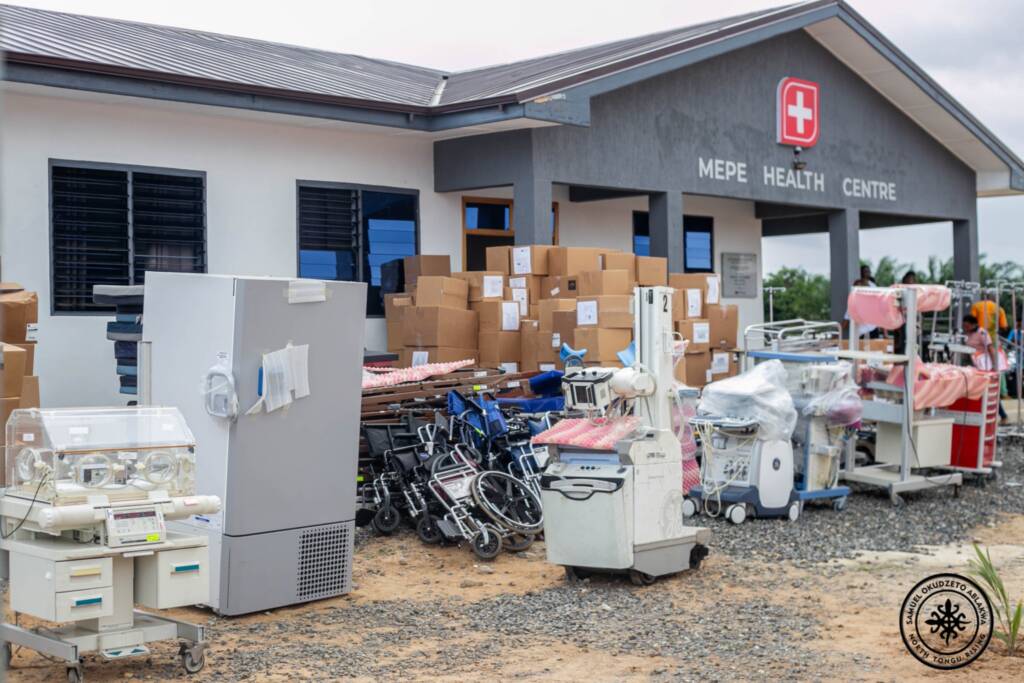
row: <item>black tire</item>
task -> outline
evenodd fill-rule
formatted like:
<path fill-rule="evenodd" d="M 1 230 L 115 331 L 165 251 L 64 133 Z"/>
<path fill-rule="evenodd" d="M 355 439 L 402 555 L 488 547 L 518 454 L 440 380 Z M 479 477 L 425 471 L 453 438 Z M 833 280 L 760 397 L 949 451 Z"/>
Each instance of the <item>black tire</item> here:
<path fill-rule="evenodd" d="M 630 569 L 629 576 L 632 583 L 637 586 L 651 586 L 657 579 L 657 577 L 640 571 L 635 569 Z"/>
<path fill-rule="evenodd" d="M 201 651 L 197 658 L 190 649 L 182 652 L 181 657 L 182 666 L 188 674 L 192 675 L 201 671 L 205 665 L 205 652 Z"/>
<path fill-rule="evenodd" d="M 378 509 L 374 516 L 372 524 L 375 529 L 382 535 L 390 535 L 398 528 L 401 522 L 401 516 L 398 510 L 392 504 Z"/>
<path fill-rule="evenodd" d="M 505 549 L 511 552 L 522 552 L 531 547 L 535 540 L 534 536 L 530 534 L 518 534 L 514 533 L 504 537 L 502 544 Z"/>
<path fill-rule="evenodd" d="M 502 539 L 496 528 L 490 527 L 487 530 L 487 538 L 485 542 L 483 532 L 479 532 L 472 538 L 472 548 L 474 552 L 480 559 L 489 561 L 494 559 L 502 551 Z"/>
<path fill-rule="evenodd" d="M 709 548 L 702 544 L 696 544 L 692 550 L 689 560 L 689 566 L 691 570 L 695 570 L 699 569 L 703 560 L 709 555 Z"/>
<path fill-rule="evenodd" d="M 432 515 L 425 513 L 416 524 L 416 532 L 421 541 L 428 545 L 435 545 L 440 544 L 443 539 L 443 535 L 437 524 L 437 520 Z"/>
<path fill-rule="evenodd" d="M 68 683 L 82 683 L 84 676 L 80 667 L 68 666 L 66 672 Z"/>

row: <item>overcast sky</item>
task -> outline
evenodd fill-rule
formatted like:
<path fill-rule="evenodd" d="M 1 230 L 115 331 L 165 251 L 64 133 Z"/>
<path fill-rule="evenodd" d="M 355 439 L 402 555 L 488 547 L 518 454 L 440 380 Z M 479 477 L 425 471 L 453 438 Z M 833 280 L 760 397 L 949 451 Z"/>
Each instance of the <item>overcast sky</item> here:
<path fill-rule="evenodd" d="M 505 62 L 685 25 L 782 4 L 785 0 L 584 0 L 521 0 L 503 5 L 470 0 L 331 2 L 300 0 L 270 3 L 179 0 L 172 2 L 140 2 L 136 0 L 10 0 L 15 4 L 178 26 L 258 38 L 454 70 Z M 1024 0 L 852 0 L 851 5 L 884 33 L 1018 154 L 1024 157 Z M 951 227 L 931 225 L 861 232 L 861 255 L 873 261 L 889 253 L 922 265 L 932 253 L 947 259 L 952 253 Z M 1024 261 L 1024 197 L 979 200 L 980 250 L 996 260 Z M 767 273 L 782 265 L 801 265 L 812 271 L 827 273 L 827 259 L 820 258 L 828 238 L 820 235 L 764 240 L 764 265 Z"/>

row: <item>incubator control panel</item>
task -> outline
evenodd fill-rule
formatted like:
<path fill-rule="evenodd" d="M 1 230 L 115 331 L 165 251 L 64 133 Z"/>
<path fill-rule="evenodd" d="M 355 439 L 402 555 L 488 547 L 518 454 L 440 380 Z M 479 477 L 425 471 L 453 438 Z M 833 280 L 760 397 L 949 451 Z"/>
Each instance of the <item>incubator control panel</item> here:
<path fill-rule="evenodd" d="M 135 507 L 133 508 L 107 509 L 106 523 L 107 545 L 113 547 L 141 545 L 164 542 L 166 535 L 166 529 L 162 512 L 155 507 Z"/>

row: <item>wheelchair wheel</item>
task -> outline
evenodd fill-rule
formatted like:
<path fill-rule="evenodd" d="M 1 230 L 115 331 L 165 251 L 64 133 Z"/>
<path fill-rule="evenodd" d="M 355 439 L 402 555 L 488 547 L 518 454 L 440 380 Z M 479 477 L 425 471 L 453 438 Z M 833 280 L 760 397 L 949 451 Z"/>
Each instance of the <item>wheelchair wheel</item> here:
<path fill-rule="evenodd" d="M 517 534 L 513 533 L 504 538 L 502 544 L 505 549 L 511 552 L 521 552 L 526 550 L 534 544 L 535 536 L 528 534 Z"/>
<path fill-rule="evenodd" d="M 443 539 L 442 534 L 437 524 L 437 519 L 428 513 L 424 513 L 416 525 L 416 531 L 418 536 L 423 543 L 430 545 L 435 545 L 440 543 Z"/>
<path fill-rule="evenodd" d="M 471 491 L 474 502 L 494 523 L 513 532 L 534 534 L 540 531 L 544 525 L 540 500 L 529 485 L 510 475 L 499 471 L 486 471 L 477 475 L 472 482 Z"/>
<path fill-rule="evenodd" d="M 482 531 L 477 533 L 472 540 L 472 548 L 474 552 L 480 559 L 487 560 L 492 560 L 499 554 L 502 548 L 502 539 L 497 529 L 489 525 L 487 527 L 486 541 L 485 535 Z"/>
<path fill-rule="evenodd" d="M 383 535 L 389 535 L 397 529 L 401 521 L 401 515 L 396 507 L 389 505 L 378 509 L 372 521 L 374 528 Z"/>

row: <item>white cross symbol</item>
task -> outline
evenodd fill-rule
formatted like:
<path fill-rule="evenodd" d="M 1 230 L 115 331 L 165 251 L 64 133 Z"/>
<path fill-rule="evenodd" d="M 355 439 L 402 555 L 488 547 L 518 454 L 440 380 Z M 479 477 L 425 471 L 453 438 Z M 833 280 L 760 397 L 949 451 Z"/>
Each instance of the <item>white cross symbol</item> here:
<path fill-rule="evenodd" d="M 787 106 L 787 115 L 796 120 L 797 126 L 797 133 L 804 134 L 805 121 L 810 121 L 813 117 L 813 111 L 804 105 L 804 93 L 801 89 L 796 91 L 796 103 Z"/>

